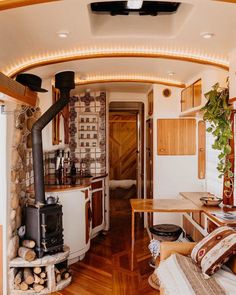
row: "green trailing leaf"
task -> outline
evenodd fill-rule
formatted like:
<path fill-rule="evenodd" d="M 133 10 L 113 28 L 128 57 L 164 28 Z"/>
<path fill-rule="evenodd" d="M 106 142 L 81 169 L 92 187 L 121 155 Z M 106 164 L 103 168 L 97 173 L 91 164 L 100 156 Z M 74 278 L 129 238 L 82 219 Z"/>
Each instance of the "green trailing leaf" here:
<path fill-rule="evenodd" d="M 231 184 L 230 181 L 225 181 L 224 185 L 225 183 L 225 187 L 230 188 Z"/>
<path fill-rule="evenodd" d="M 212 127 L 208 127 L 207 130 L 207 132 L 212 132 L 213 128 Z"/>
<path fill-rule="evenodd" d="M 230 154 L 231 152 L 231 146 L 228 144 L 226 144 L 225 148 L 225 152 L 226 154 Z"/>
<path fill-rule="evenodd" d="M 219 151 L 217 169 L 219 173 L 219 178 L 222 178 L 225 174 L 228 178 L 225 182 L 225 187 L 230 188 L 232 183 L 231 179 L 234 175 L 232 171 L 231 172 L 232 165 L 227 156 L 231 153 L 231 147 L 228 141 L 233 138 L 231 122 L 230 120 L 231 114 L 231 107 L 229 104 L 229 90 L 228 85 L 225 89 L 220 87 L 219 83 L 214 84 L 211 90 L 205 94 L 207 101 L 205 105 L 202 109 L 203 113 L 204 111 L 203 118 L 204 120 L 210 123 L 210 127 L 207 128 L 207 132 L 211 132 L 215 139 L 214 143 L 212 144 L 212 148 Z"/>

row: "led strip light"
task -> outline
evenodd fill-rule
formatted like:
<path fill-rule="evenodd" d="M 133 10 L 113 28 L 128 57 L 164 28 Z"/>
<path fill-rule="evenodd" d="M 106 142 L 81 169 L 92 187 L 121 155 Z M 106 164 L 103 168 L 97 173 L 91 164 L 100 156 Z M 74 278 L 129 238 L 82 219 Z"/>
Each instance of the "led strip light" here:
<path fill-rule="evenodd" d="M 136 82 L 145 83 L 160 84 L 178 87 L 184 88 L 185 84 L 179 81 L 171 79 L 167 79 L 148 74 L 142 74 L 130 73 L 128 74 L 108 74 L 104 75 L 94 74 L 89 74 L 83 79 L 77 77 L 75 81 L 76 85 L 83 85 L 99 83 L 118 82 Z"/>
<path fill-rule="evenodd" d="M 229 61 L 225 58 L 215 55 L 210 55 L 205 53 L 201 53 L 197 51 L 184 50 L 175 48 L 174 49 L 157 47 L 145 46 L 141 47 L 133 46 L 119 46 L 115 47 L 113 46 L 107 47 L 91 47 L 69 50 L 61 51 L 34 56 L 33 56 L 20 60 L 14 64 L 13 64 L 2 70 L 2 72 L 8 76 L 12 77 L 16 75 L 17 73 L 29 70 L 30 69 L 51 64 L 77 60 L 82 60 L 96 58 L 134 57 L 147 58 L 158 58 L 179 60 L 215 66 L 228 70 L 229 65 Z"/>

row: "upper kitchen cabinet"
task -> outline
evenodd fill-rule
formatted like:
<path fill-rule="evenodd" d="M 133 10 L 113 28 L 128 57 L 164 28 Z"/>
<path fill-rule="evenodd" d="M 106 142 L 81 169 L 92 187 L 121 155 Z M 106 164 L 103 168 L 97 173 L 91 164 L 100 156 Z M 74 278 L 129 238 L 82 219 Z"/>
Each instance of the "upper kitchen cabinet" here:
<path fill-rule="evenodd" d="M 182 90 L 181 95 L 181 112 L 184 112 L 192 108 L 193 106 L 193 85 L 190 86 Z"/>
<path fill-rule="evenodd" d="M 201 79 L 197 80 L 197 81 L 186 88 L 182 90 L 181 95 L 181 111 L 182 113 L 190 111 L 193 109 L 198 107 L 201 106 L 202 88 L 202 86 Z"/>
<path fill-rule="evenodd" d="M 193 86 L 193 106 L 194 108 L 200 106 L 202 101 L 201 102 L 202 92 L 202 82 L 200 78 L 199 80 L 194 83 Z"/>

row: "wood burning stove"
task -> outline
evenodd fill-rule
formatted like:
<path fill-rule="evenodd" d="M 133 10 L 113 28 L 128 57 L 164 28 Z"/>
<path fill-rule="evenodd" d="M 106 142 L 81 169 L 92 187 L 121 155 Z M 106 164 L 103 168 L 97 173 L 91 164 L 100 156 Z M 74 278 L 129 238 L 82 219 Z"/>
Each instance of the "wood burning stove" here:
<path fill-rule="evenodd" d="M 49 253 L 53 253 L 62 251 L 64 242 L 63 241 L 62 211 L 62 207 L 59 203 L 54 205 L 47 205 L 38 208 L 33 206 L 26 207 L 25 217 L 26 221 L 26 234 L 27 238 L 35 241 L 36 243 L 35 251 L 40 259 L 44 254 Z"/>
<path fill-rule="evenodd" d="M 65 106 L 69 103 L 70 91 L 75 87 L 74 78 L 74 72 L 68 71 L 66 72 L 62 72 L 55 75 L 55 85 L 60 91 L 60 99 L 48 109 L 34 124 L 32 128 L 32 141 L 33 161 L 34 179 L 35 201 L 35 206 L 27 206 L 25 209 L 25 217 L 26 233 L 25 238 L 34 240 L 36 243 L 36 252 L 38 257 L 41 258 L 46 253 L 55 253 L 63 250 L 63 237 L 62 214 L 62 206 L 59 204 L 46 204 L 45 199 L 43 154 L 42 137 L 42 130 Z"/>

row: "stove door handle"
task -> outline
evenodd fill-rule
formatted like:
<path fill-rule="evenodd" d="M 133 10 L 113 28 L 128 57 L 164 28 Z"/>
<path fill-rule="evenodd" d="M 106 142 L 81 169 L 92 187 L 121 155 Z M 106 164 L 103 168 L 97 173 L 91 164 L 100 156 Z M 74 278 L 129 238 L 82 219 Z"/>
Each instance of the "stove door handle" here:
<path fill-rule="evenodd" d="M 47 250 L 46 243 L 44 242 L 42 242 L 42 244 L 44 248 L 44 250 Z"/>
<path fill-rule="evenodd" d="M 44 233 L 46 233 L 46 229 L 47 225 L 45 224 L 41 224 L 41 226 L 44 231 Z"/>

